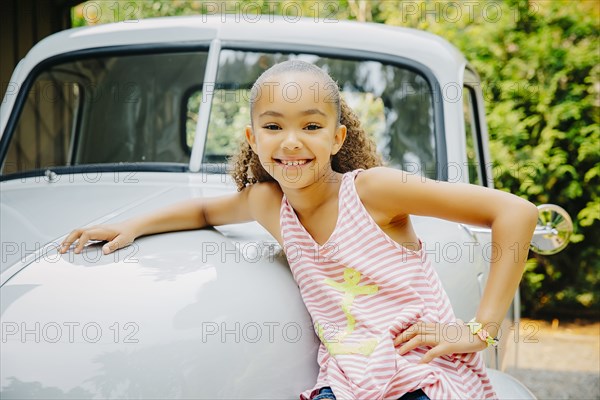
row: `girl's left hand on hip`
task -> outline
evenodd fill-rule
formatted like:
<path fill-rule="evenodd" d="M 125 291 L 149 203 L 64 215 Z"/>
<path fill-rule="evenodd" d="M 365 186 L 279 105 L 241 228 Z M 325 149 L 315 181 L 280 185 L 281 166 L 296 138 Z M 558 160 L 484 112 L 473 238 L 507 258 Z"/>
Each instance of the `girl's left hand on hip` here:
<path fill-rule="evenodd" d="M 395 346 L 402 344 L 398 350 L 399 354 L 402 355 L 413 349 L 422 346 L 433 346 L 421 359 L 419 363 L 427 363 L 435 358 L 456 353 L 469 353 L 479 351 L 486 348 L 487 344 L 476 335 L 471 334 L 470 328 L 461 320 L 457 318 L 456 322 L 442 323 L 427 323 L 422 321 L 412 325 L 398 335 L 393 342 Z"/>

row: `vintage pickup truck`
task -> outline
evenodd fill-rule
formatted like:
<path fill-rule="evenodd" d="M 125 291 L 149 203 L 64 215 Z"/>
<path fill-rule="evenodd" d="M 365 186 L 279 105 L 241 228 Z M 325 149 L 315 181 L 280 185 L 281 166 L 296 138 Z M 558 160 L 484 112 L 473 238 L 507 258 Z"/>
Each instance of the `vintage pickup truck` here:
<path fill-rule="evenodd" d="M 99 244 L 90 244 L 82 254 L 57 254 L 57 246 L 72 228 L 121 220 L 188 198 L 219 195 L 235 190 L 226 163 L 243 134 L 248 115 L 248 89 L 261 72 L 277 62 L 291 58 L 307 60 L 327 69 L 338 82 L 348 103 L 356 109 L 388 165 L 431 178 L 493 187 L 493 172 L 488 146 L 481 81 L 460 52 L 446 41 L 426 32 L 374 24 L 264 16 L 219 15 L 160 18 L 66 30 L 39 42 L 17 66 L 2 103 L 0 128 L 1 200 L 1 315 L 2 331 L 0 381 L 2 398 L 85 398 L 201 399 L 293 398 L 313 384 L 317 373 L 316 353 L 319 343 L 285 260 L 275 240 L 255 222 L 144 237 L 111 255 L 103 256 Z M 412 220 L 451 300 L 457 317 L 466 320 L 474 316 L 489 269 L 489 230 L 418 216 Z M 502 327 L 500 347 L 484 352 L 491 378 L 500 398 L 534 398 L 527 388 L 502 371 L 508 341 L 515 347 L 520 339 L 512 328 L 519 319 L 518 293 Z M 553 253 L 568 243 L 569 218 L 558 206 L 542 205 L 534 242 L 537 252 Z"/>

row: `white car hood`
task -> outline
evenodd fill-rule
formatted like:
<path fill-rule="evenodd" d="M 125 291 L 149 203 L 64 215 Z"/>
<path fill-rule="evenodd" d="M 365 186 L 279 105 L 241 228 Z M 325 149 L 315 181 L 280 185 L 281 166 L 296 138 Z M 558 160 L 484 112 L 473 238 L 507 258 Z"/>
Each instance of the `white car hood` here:
<path fill-rule="evenodd" d="M 257 224 L 251 223 L 242 230 L 229 227 L 238 236 L 230 239 L 214 228 L 149 236 L 138 239 L 133 245 L 106 256 L 101 254 L 100 245 L 89 246 L 82 254 L 49 252 L 26 266 L 8 280 L 1 289 L 2 355 L 0 372 L 3 397 L 50 398 L 74 397 L 79 398 L 293 398 L 313 384 L 317 373 L 316 354 L 318 342 L 288 267 L 274 243 Z M 196 185 L 184 186 L 175 183 L 166 187 L 155 183 L 125 189 L 87 185 L 53 191 L 43 188 L 44 196 L 31 201 L 31 207 L 18 207 L 40 216 L 30 224 L 40 234 L 35 238 L 55 238 L 76 227 L 108 214 L 120 219 L 203 193 Z M 4 211 L 25 192 L 25 187 L 3 192 Z M 27 220 L 30 216 L 22 214 L 13 217 Z M 125 208 L 133 202 L 137 202 L 136 208 Z"/>

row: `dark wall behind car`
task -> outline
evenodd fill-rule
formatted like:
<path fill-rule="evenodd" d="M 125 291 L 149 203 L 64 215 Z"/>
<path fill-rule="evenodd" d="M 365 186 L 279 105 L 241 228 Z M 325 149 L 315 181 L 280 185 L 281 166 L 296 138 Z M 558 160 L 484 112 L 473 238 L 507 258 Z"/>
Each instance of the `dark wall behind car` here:
<path fill-rule="evenodd" d="M 37 42 L 49 35 L 72 26 L 70 12 L 71 7 L 81 2 L 80 0 L 9 0 L 2 2 L 2 22 L 0 26 L 0 58 L 2 62 L 0 66 L 0 92 L 3 97 L 7 90 L 17 90 L 9 85 L 12 72 L 18 63 Z"/>

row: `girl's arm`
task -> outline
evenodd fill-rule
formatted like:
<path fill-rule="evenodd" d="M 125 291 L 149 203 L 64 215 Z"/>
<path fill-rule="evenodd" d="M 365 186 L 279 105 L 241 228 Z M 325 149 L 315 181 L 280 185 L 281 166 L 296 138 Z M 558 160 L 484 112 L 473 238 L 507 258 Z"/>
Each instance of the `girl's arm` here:
<path fill-rule="evenodd" d="M 260 201 L 250 201 L 250 197 L 261 196 L 264 190 L 255 190 L 261 184 L 257 184 L 234 194 L 219 197 L 194 199 L 175 204 L 145 215 L 113 224 L 98 225 L 85 228 L 76 229 L 70 233 L 61 245 L 59 253 L 65 253 L 74 241 L 78 241 L 73 252 L 80 253 L 88 241 L 93 240 L 109 241 L 102 247 L 105 255 L 130 244 L 137 238 L 141 236 L 165 232 L 198 229 L 208 226 L 214 226 L 253 221 L 255 212 L 251 204 L 260 204 Z M 254 191 L 256 195 L 250 194 Z"/>
<path fill-rule="evenodd" d="M 496 336 L 501 323 L 513 298 L 523 273 L 530 243 L 538 218 L 538 210 L 533 204 L 519 197 L 502 191 L 469 184 L 440 182 L 413 175 L 394 169 L 380 167 L 367 170 L 357 176 L 357 182 L 367 195 L 363 200 L 369 207 L 382 213 L 391 219 L 398 216 L 410 214 L 436 217 L 457 222 L 490 227 L 492 231 L 492 247 L 498 254 L 494 254 L 491 261 L 490 272 L 476 317 L 477 321 L 481 322 L 492 336 Z"/>

